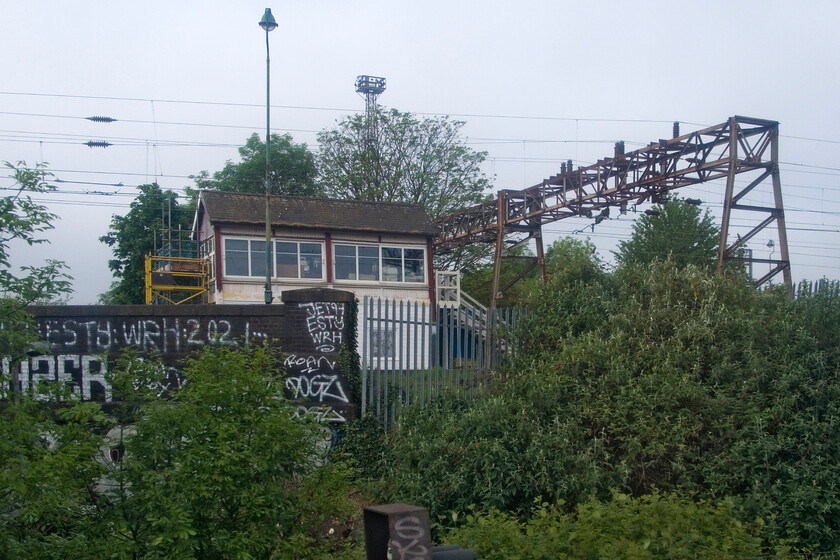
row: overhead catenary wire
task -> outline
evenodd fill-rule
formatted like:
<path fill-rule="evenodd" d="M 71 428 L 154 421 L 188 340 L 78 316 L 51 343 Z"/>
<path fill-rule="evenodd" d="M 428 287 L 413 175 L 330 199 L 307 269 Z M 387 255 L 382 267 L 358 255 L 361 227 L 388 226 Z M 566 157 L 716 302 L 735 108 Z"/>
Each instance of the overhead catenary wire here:
<path fill-rule="evenodd" d="M 785 200 L 817 201 L 822 205 L 819 209 L 798 208 L 788 205 L 785 211 L 790 215 L 800 213 L 825 217 L 827 221 L 837 214 L 833 205 L 840 203 L 832 198 L 832 194 L 840 191 L 840 186 L 828 185 L 794 185 L 783 181 Z M 122 115 L 115 114 L 120 123 L 151 124 L 155 126 L 154 142 L 159 150 L 173 147 L 186 148 L 239 148 L 242 142 L 212 142 L 203 137 L 200 141 L 193 141 L 177 131 L 167 140 L 158 140 L 157 125 L 165 123 L 154 117 L 150 122 L 139 119 L 124 119 Z M 242 107 L 265 108 L 263 103 L 237 103 L 125 97 L 91 96 L 77 96 L 65 94 L 31 94 L 24 92 L 0 92 L 0 95 L 15 95 L 107 100 L 112 101 Z M 523 116 L 497 114 L 449 113 L 453 117 L 511 119 L 580 122 L 671 124 L 671 119 L 622 119 L 559 117 L 541 115 Z M 613 141 L 602 139 L 531 139 L 491 138 L 477 135 L 466 140 L 475 146 L 511 143 L 584 145 L 583 144 L 607 144 Z M 840 177 L 840 168 L 809 162 L 781 161 L 784 175 L 795 174 L 826 177 L 814 180 L 832 182 L 834 177 Z M 14 131 L 20 137 L 12 139 L 0 137 L 0 141 L 13 142 L 37 142 L 41 147 L 49 143 L 73 144 L 72 140 L 83 142 L 90 138 L 89 134 L 63 135 L 33 131 Z M 560 157 L 524 157 L 498 155 L 488 157 L 488 165 L 503 164 L 561 164 L 569 159 Z M 138 146 L 146 148 L 151 140 L 140 135 L 113 134 L 113 138 L 97 136 L 115 144 L 110 150 L 117 148 L 128 152 Z M 259 130 L 261 126 L 247 127 L 241 125 L 174 121 L 166 123 L 175 127 L 192 126 L 208 129 Z M 359 109 L 344 109 L 332 107 L 306 107 L 287 105 L 271 105 L 279 109 L 359 113 Z M 189 180 L 191 175 L 177 174 L 165 175 L 155 164 L 155 180 L 163 182 Z M 103 194 L 87 192 L 68 196 L 77 198 L 80 204 L 86 204 Z M 819 142 L 826 144 L 840 144 L 840 141 L 800 136 L 789 136 L 793 140 Z M 109 172 L 111 176 L 144 177 L 144 173 L 129 173 Z M 96 186 L 109 186 L 98 181 L 87 182 L 80 180 L 72 184 Z M 803 189 L 821 192 L 829 197 L 808 197 Z M 131 196 L 132 184 L 120 189 L 120 197 Z M 306 134 L 318 134 L 316 130 L 290 129 L 277 129 L 281 131 L 299 131 Z M 82 119 L 87 117 L 64 115 L 41 115 L 53 118 L 69 118 Z M 647 145 L 632 140 L 624 140 L 629 145 Z M 679 121 L 688 126 L 707 126 L 702 124 Z M 183 192 L 183 186 L 168 189 Z M 796 231 L 794 223 L 789 221 L 791 231 Z M 64 172 L 85 173 L 81 170 L 68 170 Z M 419 115 L 441 115 L 434 113 L 417 113 Z M 65 197 L 63 204 L 74 204 Z M 828 230 L 815 228 L 815 231 L 824 232 Z M 812 179 L 803 179 L 798 182 L 806 182 Z M 10 111 L 1 114 L 14 114 Z"/>
<path fill-rule="evenodd" d="M 485 113 L 431 112 L 416 111 L 417 115 L 446 117 L 557 121 L 574 122 L 666 124 L 675 122 L 694 127 L 709 127 L 709 123 L 699 123 L 677 119 L 653 119 L 631 118 L 530 115 L 516 115 Z M 265 109 L 265 104 L 223 101 L 142 98 L 138 97 L 103 96 L 56 93 L 0 91 L 0 95 L 31 97 L 54 97 L 68 99 L 79 99 L 151 103 L 241 107 Z M 282 105 L 271 104 L 271 108 L 312 111 L 323 111 L 353 114 L 359 113 L 358 108 L 346 108 L 322 106 Z M 819 138 L 797 135 L 779 135 L 783 138 L 840 145 L 840 140 Z M 42 116 L 62 118 L 90 118 L 86 117 L 64 115 L 29 114 L 33 116 Z M 227 126 L 225 125 L 194 123 L 164 123 L 168 124 L 184 124 L 190 126 Z M 149 123 L 151 121 L 118 119 L 126 122 Z M 0 114 L 19 114 L 12 112 L 0 112 Z"/>

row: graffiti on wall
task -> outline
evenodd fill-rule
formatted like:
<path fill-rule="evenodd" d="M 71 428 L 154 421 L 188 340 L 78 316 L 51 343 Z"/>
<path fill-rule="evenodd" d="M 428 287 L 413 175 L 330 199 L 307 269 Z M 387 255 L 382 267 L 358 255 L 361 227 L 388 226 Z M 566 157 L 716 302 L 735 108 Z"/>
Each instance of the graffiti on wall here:
<path fill-rule="evenodd" d="M 324 420 L 334 423 L 345 423 L 348 414 L 349 394 L 345 379 L 340 373 L 336 356 L 317 354 L 290 354 L 285 357 L 283 364 L 286 373 L 285 386 L 290 398 L 306 401 L 307 404 L 299 406 L 297 414 L 312 416 L 320 421 Z"/>
<path fill-rule="evenodd" d="M 93 354 L 107 353 L 127 347 L 134 347 L 143 352 L 158 352 L 164 356 L 171 354 L 180 354 L 202 348 L 209 344 L 229 346 L 233 348 L 260 342 L 268 339 L 268 334 L 261 332 L 254 332 L 249 321 L 239 324 L 223 319 L 174 317 L 124 320 L 100 319 L 87 321 L 65 320 L 39 320 L 39 329 L 42 339 L 48 343 L 53 352 L 69 352 Z"/>
<path fill-rule="evenodd" d="M 141 353 L 159 355 L 165 365 L 161 371 L 143 381 L 146 388 L 161 397 L 184 383 L 176 365 L 187 355 L 212 344 L 238 348 L 277 339 L 286 353 L 282 364 L 286 372 L 285 387 L 290 398 L 300 401 L 298 413 L 343 423 L 351 412 L 348 387 L 338 365 L 337 354 L 345 337 L 345 304 L 330 302 L 302 302 L 294 304 L 300 311 L 289 313 L 277 308 L 276 313 L 252 322 L 245 313 L 227 316 L 222 308 L 215 316 L 170 315 L 166 316 L 121 316 L 121 308 L 107 308 L 113 316 L 77 317 L 36 316 L 40 337 L 49 345 L 50 355 L 0 359 L 3 380 L 0 384 L 0 398 L 7 398 L 13 379 L 20 390 L 35 393 L 38 398 L 51 399 L 61 392 L 61 399 L 112 402 L 114 395 L 108 376 L 109 363 L 124 349 L 133 348 Z"/>
<path fill-rule="evenodd" d="M 300 356 L 292 354 L 284 360 L 284 365 L 288 373 L 285 383 L 287 388 L 293 398 L 322 403 L 331 401 L 344 403 L 348 402 L 343 382 L 337 371 L 337 361 L 331 360 L 325 356 Z"/>
<path fill-rule="evenodd" d="M 21 392 L 35 391 L 43 383 L 57 382 L 69 388 L 71 400 L 101 400 L 109 402 L 112 396 L 111 384 L 106 380 L 107 366 L 107 359 L 101 355 L 71 354 L 60 354 L 58 355 L 43 355 L 25 359 L 13 365 L 8 357 L 0 359 L 0 367 L 4 380 L 12 379 L 12 368 L 16 368 Z M 9 387 L 5 381 L 0 391 L 0 397 L 5 398 Z M 36 397 L 45 399 L 49 396 L 36 393 Z"/>
<path fill-rule="evenodd" d="M 338 352 L 343 340 L 345 306 L 339 303 L 327 302 L 307 302 L 298 304 L 305 310 L 306 318 L 306 329 L 317 351 L 325 353 Z"/>
<path fill-rule="evenodd" d="M 37 390 L 43 383 L 69 387 L 69 399 L 112 402 L 112 388 L 106 376 L 108 369 L 108 355 L 130 347 L 145 353 L 156 353 L 171 367 L 158 379 L 149 381 L 161 396 L 182 381 L 173 365 L 174 361 L 191 351 L 198 350 L 209 344 L 228 346 L 234 348 L 262 342 L 268 339 L 267 333 L 252 330 L 249 320 L 239 324 L 229 320 L 217 318 L 193 318 L 187 317 L 132 318 L 123 320 L 105 318 L 83 321 L 75 319 L 37 319 L 39 335 L 49 346 L 51 354 L 12 360 L 5 356 L 0 363 L 4 380 L 8 380 L 16 373 L 20 391 L 36 391 L 36 397 L 46 399 L 49 395 L 37 394 Z M 4 381 L 0 391 L 0 398 L 5 398 L 10 387 L 8 381 Z"/>

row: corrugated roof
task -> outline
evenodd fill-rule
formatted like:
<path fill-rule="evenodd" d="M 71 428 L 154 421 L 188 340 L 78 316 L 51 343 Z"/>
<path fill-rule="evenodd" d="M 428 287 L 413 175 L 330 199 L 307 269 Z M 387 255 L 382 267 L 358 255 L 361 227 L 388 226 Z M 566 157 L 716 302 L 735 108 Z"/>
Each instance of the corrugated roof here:
<path fill-rule="evenodd" d="M 416 204 L 367 202 L 300 197 L 271 196 L 271 225 L 299 228 L 412 234 L 432 236 L 438 231 L 421 206 Z M 211 222 L 215 224 L 265 224 L 265 196 L 261 195 L 202 190 L 200 194 L 200 201 Z"/>

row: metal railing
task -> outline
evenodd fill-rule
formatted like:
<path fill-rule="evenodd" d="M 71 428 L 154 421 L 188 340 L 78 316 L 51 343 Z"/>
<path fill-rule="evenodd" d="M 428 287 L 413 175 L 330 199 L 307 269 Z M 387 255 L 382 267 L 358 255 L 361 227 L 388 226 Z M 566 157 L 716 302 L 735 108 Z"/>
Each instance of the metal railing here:
<path fill-rule="evenodd" d="M 472 399 L 481 394 L 491 381 L 491 373 L 500 362 L 518 350 L 515 334 L 516 325 L 524 313 L 522 309 L 501 309 L 479 312 L 469 306 L 435 305 L 427 302 L 391 300 L 365 297 L 359 317 L 359 336 L 362 367 L 362 413 L 373 412 L 386 428 L 393 424 L 405 407 L 423 404 L 438 397 Z"/>

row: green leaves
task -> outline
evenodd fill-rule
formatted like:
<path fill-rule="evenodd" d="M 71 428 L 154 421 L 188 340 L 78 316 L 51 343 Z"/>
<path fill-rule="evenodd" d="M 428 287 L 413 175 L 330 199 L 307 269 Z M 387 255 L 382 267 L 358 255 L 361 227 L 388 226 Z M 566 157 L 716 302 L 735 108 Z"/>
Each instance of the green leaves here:
<path fill-rule="evenodd" d="M 95 403 L 79 404 L 60 411 L 62 420 L 58 423 L 47 403 L 32 401 L 24 397 L 16 402 L 6 404 L 0 417 L 0 431 L 4 436 L 0 442 L 0 556 L 11 558 L 43 558 L 85 548 L 85 533 L 95 526 L 97 518 L 91 507 L 93 502 L 91 492 L 104 469 L 95 459 L 101 439 L 96 433 L 103 425 L 101 411 Z M 94 558 L 98 548 L 90 546 L 91 556 L 76 554 L 75 558 Z"/>
<path fill-rule="evenodd" d="M 486 156 L 485 152 L 475 152 L 465 145 L 459 135 L 464 122 L 453 121 L 446 117 L 421 119 L 410 113 L 402 113 L 394 109 L 387 111 L 377 108 L 374 118 L 375 137 L 372 143 L 368 139 L 368 123 L 365 115 L 350 116 L 339 122 L 337 128 L 319 133 L 320 151 L 319 155 L 320 181 L 329 196 L 345 199 L 391 202 L 408 202 L 420 204 L 433 220 L 457 210 L 486 200 L 483 194 L 491 185 L 479 169 Z"/>
<path fill-rule="evenodd" d="M 13 332 L 29 322 L 24 307 L 50 297 L 54 297 L 71 292 L 70 277 L 66 274 L 64 263 L 57 260 L 49 260 L 41 266 L 28 265 L 21 267 L 21 273 L 15 274 L 10 268 L 10 245 L 12 241 L 24 242 L 31 245 L 47 242 L 38 235 L 53 228 L 52 223 L 58 216 L 47 211 L 46 206 L 36 203 L 30 196 L 55 190 L 46 180 L 51 176 L 42 163 L 30 168 L 23 162 L 12 164 L 6 161 L 5 165 L 12 173 L 14 183 L 13 194 L 0 198 L 0 355 L 15 357 L 26 349 L 27 344 L 35 340 L 26 328 L 18 332 Z"/>
<path fill-rule="evenodd" d="M 296 407 L 285 398 L 277 353 L 266 346 L 239 352 L 214 346 L 190 361 L 182 371 L 184 382 L 165 399 L 153 398 L 145 384 L 160 372 L 160 363 L 129 357 L 109 374 L 121 401 L 111 413 L 124 424 L 113 426 L 96 403 L 77 403 L 54 414 L 47 404 L 25 398 L 4 408 L 0 420 L 0 520 L 0 556 L 25 559 L 49 557 L 86 558 L 195 558 L 208 559 L 314 557 L 336 545 L 328 527 L 346 521 L 349 510 L 348 472 L 341 465 L 324 464 L 324 427 L 310 420 L 296 417 Z"/>
<path fill-rule="evenodd" d="M 156 184 L 139 185 L 140 193 L 130 206 L 129 212 L 125 216 L 113 215 L 111 222 L 109 232 L 98 239 L 113 249 L 115 258 L 108 262 L 108 266 L 118 280 L 102 298 L 109 304 L 145 304 L 145 255 L 155 253 L 155 234 L 165 227 L 190 229 L 194 212 L 192 205 L 183 206 L 179 205 L 177 195 L 171 191 L 164 191 Z M 164 212 L 171 213 L 171 218 L 164 224 L 163 218 Z"/>
<path fill-rule="evenodd" d="M 275 195 L 298 196 L 321 196 L 321 190 L 316 184 L 317 171 L 315 157 L 305 144 L 295 144 L 289 134 L 281 136 L 272 133 L 270 145 L 271 183 L 271 193 Z M 211 176 L 205 171 L 193 177 L 198 188 L 245 193 L 265 193 L 266 158 L 266 146 L 257 133 L 253 133 L 239 150 L 241 161 L 237 163 L 228 160 L 223 168 Z"/>
<path fill-rule="evenodd" d="M 712 558 L 737 560 L 759 556 L 762 552 L 760 534 L 762 524 L 748 525 L 738 521 L 733 503 L 727 500 L 714 504 L 671 495 L 654 494 L 640 498 L 614 492 L 610 500 L 603 502 L 591 499 L 575 508 L 574 513 L 565 513 L 560 505 L 554 506 L 537 501 L 529 519 L 523 521 L 511 514 L 492 509 L 486 514 L 469 514 L 466 523 L 445 533 L 444 542 L 456 542 L 465 547 L 475 548 L 477 557 L 494 560 L 521 559 L 584 560 L 606 558 L 619 560 Z"/>
<path fill-rule="evenodd" d="M 619 242 L 619 248 L 615 255 L 619 264 L 644 264 L 671 259 L 680 266 L 693 265 L 711 268 L 714 264 L 720 233 L 708 210 L 702 215 L 699 207 L 687 204 L 680 199 L 674 198 L 654 206 L 652 210 L 657 213 L 641 215 L 634 223 L 632 234 L 629 240 Z"/>
<path fill-rule="evenodd" d="M 731 514 L 740 520 L 765 519 L 762 535 L 770 543 L 790 543 L 819 552 L 840 547 L 840 486 L 840 441 L 831 435 L 840 425 L 840 353 L 837 349 L 839 300 L 816 295 L 790 301 L 781 291 L 757 292 L 742 277 L 713 275 L 701 268 L 669 261 L 643 266 L 624 265 L 611 274 L 590 265 L 559 270 L 549 284 L 531 300 L 530 311 L 520 328 L 525 350 L 501 372 L 491 394 L 469 405 L 442 402 L 404 415 L 396 429 L 385 437 L 383 463 L 389 465 L 380 481 L 381 499 L 429 506 L 434 517 L 467 512 L 470 505 L 533 517 L 532 500 L 563 501 L 566 514 L 590 500 L 609 501 L 613 490 L 642 500 L 655 493 L 686 492 L 696 499 L 731 500 Z M 657 547 L 659 537 L 640 541 L 640 552 Z"/>

